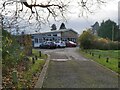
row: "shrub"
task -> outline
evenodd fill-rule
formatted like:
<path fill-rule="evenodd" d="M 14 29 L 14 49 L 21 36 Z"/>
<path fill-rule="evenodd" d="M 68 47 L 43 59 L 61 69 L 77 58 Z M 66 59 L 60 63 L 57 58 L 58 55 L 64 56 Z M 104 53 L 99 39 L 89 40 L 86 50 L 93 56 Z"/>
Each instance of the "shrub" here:
<path fill-rule="evenodd" d="M 17 43 L 16 38 L 11 35 L 11 34 L 4 30 L 2 32 L 2 66 L 4 70 L 2 71 L 6 71 L 6 70 L 11 68 L 15 68 L 18 62 L 19 63 L 21 61 L 24 56 L 24 54 L 22 50 L 20 49 L 20 45 Z M 7 72 L 3 72 L 3 74 L 5 73 Z"/>
<path fill-rule="evenodd" d="M 119 49 L 120 51 L 120 42 L 116 41 L 113 42 L 109 39 L 102 38 L 96 37 L 91 33 L 89 32 L 91 31 L 84 31 L 82 35 L 79 37 L 80 47 L 83 49 L 94 49 L 107 50 L 118 50 Z"/>
<path fill-rule="evenodd" d="M 120 49 L 120 43 L 118 42 L 107 41 L 104 39 L 97 39 L 99 40 L 95 40 L 93 44 L 94 48 L 94 49 L 107 50 L 116 50 Z"/>
<path fill-rule="evenodd" d="M 84 49 L 92 49 L 93 44 L 92 46 L 92 44 L 94 39 L 94 35 L 89 31 L 84 31 L 82 35 L 79 37 L 80 47 Z"/>

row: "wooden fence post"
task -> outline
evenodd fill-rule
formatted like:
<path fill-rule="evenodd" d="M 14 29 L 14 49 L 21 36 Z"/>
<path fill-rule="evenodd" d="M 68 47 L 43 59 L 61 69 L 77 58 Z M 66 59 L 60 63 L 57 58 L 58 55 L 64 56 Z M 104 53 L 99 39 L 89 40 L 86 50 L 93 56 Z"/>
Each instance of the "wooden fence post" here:
<path fill-rule="evenodd" d="M 41 58 L 41 51 L 39 51 L 39 55 Z"/>
<path fill-rule="evenodd" d="M 18 80 L 17 75 L 17 71 L 15 69 L 12 73 L 13 84 L 17 85 Z"/>
<path fill-rule="evenodd" d="M 107 64 L 109 61 L 109 57 L 107 57 L 106 60 Z"/>
<path fill-rule="evenodd" d="M 34 57 L 32 57 L 32 64 L 36 63 L 35 62 Z"/>

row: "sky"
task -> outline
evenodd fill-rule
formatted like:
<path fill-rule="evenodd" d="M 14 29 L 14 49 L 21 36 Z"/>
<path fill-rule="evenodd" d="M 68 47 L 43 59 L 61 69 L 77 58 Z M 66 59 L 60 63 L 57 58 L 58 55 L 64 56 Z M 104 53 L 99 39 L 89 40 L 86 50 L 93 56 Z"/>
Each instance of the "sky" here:
<path fill-rule="evenodd" d="M 53 21 L 55 20 L 50 20 L 50 23 L 52 24 L 48 25 L 47 23 L 46 25 L 42 24 L 42 26 L 40 30 L 40 32 L 43 32 L 50 31 L 50 25 L 54 24 L 56 24 L 57 28 L 59 29 L 61 23 L 64 22 L 66 26 L 66 28 L 71 28 L 80 34 L 86 29 L 89 28 L 97 21 L 100 23 L 104 20 L 104 21 L 110 19 L 117 23 L 118 25 L 118 3 L 120 0 L 107 0 L 109 1 L 105 4 L 100 6 L 100 8 L 97 8 L 96 11 L 95 9 L 93 14 L 87 14 L 87 16 L 79 17 L 78 18 L 79 13 L 78 12 L 82 9 L 78 9 L 78 7 L 73 8 L 72 5 L 76 5 L 77 4 L 73 2 L 71 5 L 71 8 L 70 6 L 69 11 L 72 11 L 72 13 L 67 13 L 67 18 L 66 16 L 67 22 L 62 21 L 58 22 Z M 20 29 L 23 30 L 25 30 L 27 34 L 28 33 L 35 33 L 35 29 L 34 25 L 30 25 L 30 26 L 24 29 Z M 28 25 L 26 21 L 25 20 L 20 23 L 20 24 L 24 26 L 26 25 L 26 26 Z M 36 0 L 38 1 L 42 1 L 40 2 L 47 3 L 43 1 L 46 1 L 44 0 Z M 14 6 L 11 6 L 11 8 L 14 8 Z M 10 9 L 10 7 L 7 8 Z M 31 0 L 26 0 L 29 1 Z M 73 1 L 75 0 L 70 0 Z M 62 0 L 64 1 L 66 0 Z"/>
<path fill-rule="evenodd" d="M 105 5 L 102 6 L 101 9 L 100 9 L 96 11 L 95 12 L 93 15 L 88 15 L 88 17 L 82 17 L 80 18 L 72 16 L 73 18 L 70 19 L 66 25 L 67 27 L 72 28 L 78 32 L 80 35 L 84 29 L 91 27 L 91 25 L 93 25 L 97 20 L 100 24 L 103 20 L 107 20 L 110 19 L 117 23 L 118 23 L 118 1 L 120 0 L 113 0 L 111 1 Z"/>
<path fill-rule="evenodd" d="M 69 16 L 67 22 L 65 22 L 66 28 L 71 28 L 73 29 L 80 34 L 86 29 L 89 28 L 97 21 L 100 23 L 104 20 L 104 21 L 110 19 L 117 23 L 118 25 L 118 1 L 120 0 L 112 0 L 106 3 L 106 4 L 101 6 L 101 8 L 95 11 L 94 14 L 90 14 L 86 17 L 87 16 L 82 17 L 78 17 L 78 14 L 74 13 L 74 14 L 67 15 Z M 50 31 L 50 28 L 45 25 L 41 30 L 41 32 Z M 52 22 L 56 24 L 58 29 L 59 29 L 61 22 L 54 22 L 54 21 Z"/>

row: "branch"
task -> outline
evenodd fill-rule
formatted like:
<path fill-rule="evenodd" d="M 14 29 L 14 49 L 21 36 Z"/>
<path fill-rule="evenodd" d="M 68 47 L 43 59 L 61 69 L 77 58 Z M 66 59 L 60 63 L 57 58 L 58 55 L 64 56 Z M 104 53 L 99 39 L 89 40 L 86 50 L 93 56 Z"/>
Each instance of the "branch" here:
<path fill-rule="evenodd" d="M 59 7 L 60 10 L 62 7 L 62 6 L 56 4 L 46 5 L 41 4 L 39 5 L 40 4 L 37 5 L 35 4 L 27 6 L 24 4 L 26 7 L 40 7 L 44 8 L 53 7 L 51 6 Z"/>

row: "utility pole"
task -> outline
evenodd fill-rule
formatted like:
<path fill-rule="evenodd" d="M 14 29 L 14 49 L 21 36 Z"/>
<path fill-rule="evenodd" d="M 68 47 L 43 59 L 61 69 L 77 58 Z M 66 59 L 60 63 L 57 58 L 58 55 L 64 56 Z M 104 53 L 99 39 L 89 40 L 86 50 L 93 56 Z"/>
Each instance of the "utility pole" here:
<path fill-rule="evenodd" d="M 112 27 L 112 43 L 114 40 L 114 24 Z"/>

